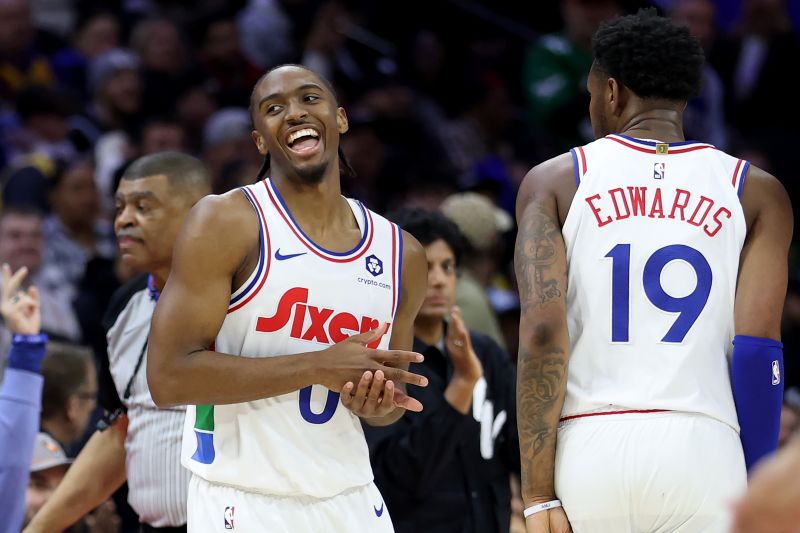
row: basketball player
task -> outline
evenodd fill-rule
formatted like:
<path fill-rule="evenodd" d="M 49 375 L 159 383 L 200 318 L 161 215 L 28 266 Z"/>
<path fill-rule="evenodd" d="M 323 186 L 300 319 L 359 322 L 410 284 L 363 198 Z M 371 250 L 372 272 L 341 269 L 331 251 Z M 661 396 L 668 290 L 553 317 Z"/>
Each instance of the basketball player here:
<path fill-rule="evenodd" d="M 597 140 L 536 166 L 523 181 L 516 206 L 519 225 L 515 262 L 522 305 L 517 395 L 523 490 L 529 532 L 607 532 L 641 531 L 702 532 L 726 531 L 726 509 L 746 485 L 745 458 L 751 463 L 776 446 L 781 398 L 779 324 L 787 283 L 787 260 L 792 224 L 791 206 L 782 185 L 766 172 L 702 143 L 683 140 L 682 115 L 687 99 L 697 92 L 704 58 L 691 33 L 648 10 L 607 23 L 594 35 L 594 62 L 588 77 L 591 119 Z M 732 352 L 733 379 L 729 379 L 727 352 Z"/>
<path fill-rule="evenodd" d="M 147 372 L 153 398 L 160 406 L 188 403 L 182 462 L 192 473 L 188 501 L 188 531 L 242 530 L 280 532 L 393 531 L 389 514 L 372 479 L 367 447 L 358 416 L 375 425 L 392 423 L 408 409 L 419 412 L 423 405 L 404 393 L 406 383 L 425 386 L 426 378 L 406 371 L 408 363 L 423 359 L 412 351 L 413 321 L 424 297 L 427 269 L 424 248 L 395 225 L 340 194 L 340 135 L 348 131 L 347 117 L 326 80 L 302 66 L 282 65 L 267 73 L 254 87 L 251 102 L 255 144 L 265 160 L 260 177 L 269 169 L 269 177 L 249 186 L 202 200 L 190 214 L 176 244 L 172 271 L 154 316 Z"/>

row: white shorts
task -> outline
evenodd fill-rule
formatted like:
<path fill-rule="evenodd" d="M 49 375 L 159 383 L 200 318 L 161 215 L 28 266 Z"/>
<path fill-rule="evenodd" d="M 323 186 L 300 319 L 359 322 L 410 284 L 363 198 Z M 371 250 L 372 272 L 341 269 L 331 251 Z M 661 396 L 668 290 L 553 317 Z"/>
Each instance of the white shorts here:
<path fill-rule="evenodd" d="M 730 505 L 746 488 L 746 470 L 739 436 L 733 428 L 717 420 L 698 414 L 667 412 L 663 413 L 600 415 L 564 421 L 558 428 L 555 467 L 555 488 L 575 533 L 712 533 L 728 531 Z"/>
<path fill-rule="evenodd" d="M 392 522 L 381 495 L 374 483 L 352 489 L 330 498 L 272 496 L 242 491 L 231 487 L 212 484 L 196 475 L 191 476 L 188 492 L 188 520 L 187 525 L 189 533 L 224 533 L 239 531 L 245 533 L 346 533 L 361 532 L 394 533 Z"/>

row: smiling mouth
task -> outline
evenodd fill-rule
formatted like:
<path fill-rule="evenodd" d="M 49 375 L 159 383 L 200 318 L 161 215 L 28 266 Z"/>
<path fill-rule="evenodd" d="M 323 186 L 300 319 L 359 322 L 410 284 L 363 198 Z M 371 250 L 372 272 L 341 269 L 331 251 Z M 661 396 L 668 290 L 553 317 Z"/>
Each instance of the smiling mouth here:
<path fill-rule="evenodd" d="M 287 138 L 287 147 L 293 152 L 300 155 L 306 155 L 315 151 L 321 144 L 320 134 L 315 128 L 304 128 L 290 133 Z"/>

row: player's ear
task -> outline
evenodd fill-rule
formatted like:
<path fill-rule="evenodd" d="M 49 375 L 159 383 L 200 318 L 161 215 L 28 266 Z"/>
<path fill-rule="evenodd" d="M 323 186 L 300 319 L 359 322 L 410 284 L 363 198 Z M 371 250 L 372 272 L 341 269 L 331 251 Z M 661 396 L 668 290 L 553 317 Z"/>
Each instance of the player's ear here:
<path fill-rule="evenodd" d="M 268 153 L 268 149 L 265 142 L 263 136 L 256 130 L 251 131 L 251 136 L 255 143 L 260 154 L 266 156 Z"/>
<path fill-rule="evenodd" d="M 612 116 L 618 116 L 620 115 L 626 99 L 626 94 L 627 89 L 622 85 L 613 77 L 609 77 L 606 81 L 604 91 L 605 103 L 610 111 Z"/>
<path fill-rule="evenodd" d="M 341 107 L 338 107 L 336 113 L 336 119 L 339 133 L 343 134 L 347 132 L 349 128 L 349 124 L 345 110 Z"/>

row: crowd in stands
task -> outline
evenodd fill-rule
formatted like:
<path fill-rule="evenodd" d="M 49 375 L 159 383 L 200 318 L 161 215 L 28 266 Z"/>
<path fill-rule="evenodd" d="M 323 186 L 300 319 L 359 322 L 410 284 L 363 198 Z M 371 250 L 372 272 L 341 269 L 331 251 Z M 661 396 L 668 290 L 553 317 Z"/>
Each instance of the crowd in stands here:
<path fill-rule="evenodd" d="M 204 161 L 216 194 L 253 182 L 263 161 L 251 138 L 250 91 L 263 73 L 282 63 L 301 63 L 331 80 L 351 125 L 341 144 L 355 174 L 342 177 L 344 192 L 384 215 L 408 208 L 440 210 L 462 234 L 457 301 L 466 327 L 512 363 L 516 359 L 519 311 L 512 265 L 516 190 L 528 170 L 539 162 L 592 140 L 585 80 L 591 64 L 591 36 L 603 20 L 650 5 L 690 27 L 703 46 L 707 58 L 701 94 L 689 103 L 685 117 L 685 138 L 706 141 L 779 177 L 793 200 L 800 198 L 794 151 L 800 144 L 800 108 L 788 77 L 800 54 L 800 8 L 784 0 L 565 0 L 537 3 L 467 0 L 372 2 L 364 0 L 68 0 L 0 0 L 0 259 L 12 273 L 27 269 L 21 287 L 37 287 L 42 331 L 49 336 L 48 354 L 37 373 L 44 376 L 39 430 L 30 459 L 28 518 L 36 511 L 93 431 L 99 413 L 93 351 L 105 350 L 104 316 L 114 290 L 141 273 L 121 264 L 113 229 L 114 193 L 125 170 L 136 158 L 168 150 L 188 153 Z M 787 389 L 782 440 L 800 425 L 800 257 L 794 249 L 784 320 Z M 93 532 L 138 531 L 137 521 L 121 492 L 74 529 Z M 0 373 L 7 367 L 14 329 L 0 325 Z M 521 510 L 514 506 L 515 526 L 521 527 Z M 8 365 L 15 380 L 21 367 Z"/>

